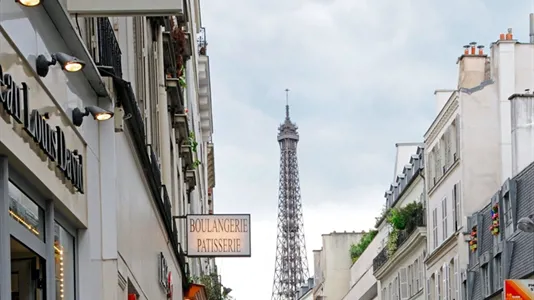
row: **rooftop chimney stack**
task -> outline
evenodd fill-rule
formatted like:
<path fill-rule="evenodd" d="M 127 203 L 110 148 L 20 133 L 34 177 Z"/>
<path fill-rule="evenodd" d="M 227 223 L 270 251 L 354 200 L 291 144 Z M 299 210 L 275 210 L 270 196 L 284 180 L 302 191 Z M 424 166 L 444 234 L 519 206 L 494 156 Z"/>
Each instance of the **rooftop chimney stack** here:
<path fill-rule="evenodd" d="M 459 69 L 459 75 L 458 88 L 472 88 L 477 86 L 481 84 L 486 78 L 486 66 L 487 56 L 484 52 L 484 45 L 478 45 L 477 47 L 477 42 L 472 42 L 468 45 L 464 46 L 464 54 L 458 59 Z M 478 53 L 476 52 L 478 47 Z"/>
<path fill-rule="evenodd" d="M 512 176 L 514 176 L 521 172 L 527 166 L 534 161 L 534 95 L 530 93 L 527 89 L 524 94 L 514 94 L 509 97 L 511 104 L 511 129 L 512 151 Z"/>
<path fill-rule="evenodd" d="M 530 13 L 529 17 L 530 19 L 529 25 L 530 29 L 530 43 L 534 43 L 534 13 Z"/>

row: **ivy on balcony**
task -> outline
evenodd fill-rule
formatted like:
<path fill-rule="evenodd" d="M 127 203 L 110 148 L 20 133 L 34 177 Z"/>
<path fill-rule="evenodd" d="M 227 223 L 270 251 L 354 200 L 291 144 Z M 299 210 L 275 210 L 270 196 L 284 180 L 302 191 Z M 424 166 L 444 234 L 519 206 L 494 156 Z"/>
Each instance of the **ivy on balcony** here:
<path fill-rule="evenodd" d="M 369 230 L 371 231 L 365 233 L 357 244 L 352 244 L 350 250 L 350 254 L 352 262 L 352 263 L 356 262 L 376 236 L 378 232 L 377 230 Z"/>
<path fill-rule="evenodd" d="M 412 202 L 403 207 L 391 209 L 388 214 L 386 220 L 391 227 L 391 231 L 388 238 L 387 248 L 389 257 L 395 253 L 399 246 L 401 246 L 409 237 L 418 226 L 424 226 L 424 209 L 422 203 Z"/>

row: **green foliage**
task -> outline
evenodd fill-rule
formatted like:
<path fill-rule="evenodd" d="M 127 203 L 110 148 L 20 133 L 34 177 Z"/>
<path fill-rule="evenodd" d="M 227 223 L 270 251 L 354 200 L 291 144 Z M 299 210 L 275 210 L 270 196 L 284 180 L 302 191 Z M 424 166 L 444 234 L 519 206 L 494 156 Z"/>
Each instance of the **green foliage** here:
<path fill-rule="evenodd" d="M 198 284 L 204 285 L 206 292 L 207 296 L 207 300 L 231 300 L 234 298 L 229 295 L 231 289 L 223 286 L 219 281 L 217 274 L 213 274 L 209 275 L 205 275 L 199 276 L 201 277 L 196 276 L 189 278 L 189 282 L 194 282 Z"/>
<path fill-rule="evenodd" d="M 399 233 L 402 231 L 409 233 L 411 232 L 419 225 L 421 225 L 417 223 L 424 218 L 424 211 L 422 203 L 418 202 L 412 202 L 400 208 L 394 208 L 390 210 L 387 216 L 387 221 L 391 226 L 392 230 L 389 235 L 388 240 L 387 247 L 388 251 L 388 255 L 393 255 L 398 247 L 398 243 Z"/>
<path fill-rule="evenodd" d="M 350 250 L 350 255 L 353 263 L 356 262 L 366 249 L 373 240 L 376 235 L 377 235 L 378 231 L 376 230 L 370 230 L 370 231 L 364 234 L 358 243 L 359 244 L 352 244 Z"/>
<path fill-rule="evenodd" d="M 186 88 L 187 86 L 185 78 L 185 71 L 183 65 L 180 70 L 180 73 L 178 74 L 181 74 L 179 78 L 178 79 L 179 84 L 182 88 Z"/>
<path fill-rule="evenodd" d="M 197 148 L 198 144 L 196 140 L 195 135 L 193 131 L 190 131 L 189 136 L 189 143 L 192 152 L 197 152 Z"/>
<path fill-rule="evenodd" d="M 380 216 L 376 217 L 375 220 L 376 218 L 375 228 L 378 228 L 380 224 L 388 215 L 390 211 L 384 203 L 384 207 L 383 205 Z"/>
<path fill-rule="evenodd" d="M 201 166 L 201 163 L 197 158 L 193 163 L 193 169 L 196 169 L 200 164 Z"/>
<path fill-rule="evenodd" d="M 389 257 L 394 254 L 397 249 L 397 244 L 399 232 L 399 230 L 395 229 L 393 229 L 388 238 L 387 245 L 388 257 Z"/>

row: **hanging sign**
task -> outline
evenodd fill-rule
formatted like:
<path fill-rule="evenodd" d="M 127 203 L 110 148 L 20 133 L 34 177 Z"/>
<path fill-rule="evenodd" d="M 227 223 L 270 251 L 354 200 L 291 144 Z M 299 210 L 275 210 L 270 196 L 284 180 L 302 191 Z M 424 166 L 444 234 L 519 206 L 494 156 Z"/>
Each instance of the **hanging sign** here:
<path fill-rule="evenodd" d="M 187 239 L 187 255 L 190 257 L 251 257 L 251 247 L 250 214 L 214 214 L 210 215 L 186 215 Z"/>

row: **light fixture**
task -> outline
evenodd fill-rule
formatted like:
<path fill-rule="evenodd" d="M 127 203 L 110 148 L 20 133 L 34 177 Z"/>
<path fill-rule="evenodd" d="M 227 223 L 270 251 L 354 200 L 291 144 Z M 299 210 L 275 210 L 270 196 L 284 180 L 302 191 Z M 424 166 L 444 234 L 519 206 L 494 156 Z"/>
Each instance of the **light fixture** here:
<path fill-rule="evenodd" d="M 14 1 L 24 6 L 29 7 L 34 7 L 39 5 L 40 3 L 41 5 L 41 0 L 16 0 Z"/>
<path fill-rule="evenodd" d="M 528 233 L 534 233 L 534 224 L 533 215 L 531 215 L 527 217 L 520 218 L 517 223 L 517 228 L 522 231 Z"/>
<path fill-rule="evenodd" d="M 83 118 L 91 114 L 95 120 L 102 121 L 108 120 L 109 119 L 113 117 L 114 113 L 96 106 L 87 106 L 89 107 L 85 107 L 85 111 L 83 113 L 79 108 L 75 108 L 72 112 L 72 120 L 74 125 L 80 127 L 83 121 Z"/>
<path fill-rule="evenodd" d="M 85 62 L 75 57 L 61 52 L 58 52 L 51 55 L 51 59 L 50 61 L 42 54 L 37 57 L 36 62 L 36 70 L 39 76 L 44 77 L 48 74 L 49 68 L 50 66 L 54 65 L 59 62 L 62 69 L 68 72 L 76 72 L 81 70 L 85 67 Z M 25 0 L 28 1 L 38 1 L 36 0 Z"/>

